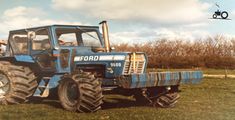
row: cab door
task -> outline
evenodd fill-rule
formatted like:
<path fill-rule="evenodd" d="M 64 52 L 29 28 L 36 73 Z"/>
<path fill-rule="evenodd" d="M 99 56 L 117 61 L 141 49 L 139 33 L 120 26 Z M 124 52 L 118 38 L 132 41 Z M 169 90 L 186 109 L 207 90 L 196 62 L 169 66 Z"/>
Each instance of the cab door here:
<path fill-rule="evenodd" d="M 63 73 L 68 73 L 72 71 L 70 70 L 74 67 L 73 63 L 73 59 L 76 53 L 76 50 L 79 45 L 78 38 L 79 37 L 77 33 L 79 31 L 76 28 L 72 27 L 65 27 L 67 28 L 60 27 L 56 27 L 58 28 L 54 29 L 56 34 L 56 39 L 58 43 L 59 49 L 53 51 L 54 54 L 52 55 L 57 56 L 57 68 L 58 72 Z"/>
<path fill-rule="evenodd" d="M 31 48 L 30 53 L 34 60 L 36 61 L 40 68 L 42 72 L 46 72 L 49 73 L 54 72 L 56 71 L 55 66 L 55 60 L 53 56 L 52 55 L 52 49 L 50 37 L 48 29 L 44 28 L 43 29 L 35 30 L 36 36 L 30 41 L 31 43 Z"/>

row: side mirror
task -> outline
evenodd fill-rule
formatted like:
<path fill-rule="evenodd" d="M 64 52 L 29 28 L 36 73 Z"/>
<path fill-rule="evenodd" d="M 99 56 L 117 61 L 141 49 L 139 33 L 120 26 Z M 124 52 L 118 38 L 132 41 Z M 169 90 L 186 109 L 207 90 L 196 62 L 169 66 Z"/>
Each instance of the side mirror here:
<path fill-rule="evenodd" d="M 29 31 L 27 34 L 28 39 L 30 39 L 31 40 L 36 38 L 36 33 L 33 31 Z"/>

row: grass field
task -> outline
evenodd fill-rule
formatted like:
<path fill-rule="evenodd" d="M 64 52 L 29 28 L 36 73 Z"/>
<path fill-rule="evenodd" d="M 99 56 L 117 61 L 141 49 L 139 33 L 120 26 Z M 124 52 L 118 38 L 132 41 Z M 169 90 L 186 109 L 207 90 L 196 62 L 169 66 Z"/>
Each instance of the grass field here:
<path fill-rule="evenodd" d="M 0 120 L 11 120 L 15 119 L 20 120 L 28 120 L 32 119 L 39 120 L 62 120 L 73 119 L 90 120 L 94 119 L 107 120 L 133 120 L 172 120 L 172 119 L 179 120 L 235 120 L 235 79 L 227 79 L 205 78 L 201 84 L 197 85 L 183 85 L 180 87 L 181 91 L 180 93 L 181 97 L 176 107 L 164 109 L 160 108 L 153 108 L 149 106 L 138 106 L 132 97 L 126 97 L 118 95 L 111 95 L 105 96 L 105 102 L 103 106 L 103 110 L 101 110 L 95 113 L 79 113 L 69 112 L 62 109 L 58 101 L 54 100 L 45 100 L 41 102 L 35 101 L 26 104 L 5 106 L 0 106 Z"/>

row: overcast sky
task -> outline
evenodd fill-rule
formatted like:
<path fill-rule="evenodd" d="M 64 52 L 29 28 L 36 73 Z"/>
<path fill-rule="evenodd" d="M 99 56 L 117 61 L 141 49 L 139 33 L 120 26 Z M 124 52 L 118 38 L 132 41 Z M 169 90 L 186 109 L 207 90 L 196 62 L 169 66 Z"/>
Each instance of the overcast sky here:
<path fill-rule="evenodd" d="M 108 20 L 110 29 L 110 36 L 112 41 L 118 42 L 139 43 L 139 42 L 156 40 L 160 38 L 175 39 L 194 40 L 199 38 L 203 38 L 220 34 L 230 37 L 235 37 L 235 0 L 36 0 L 0 0 L 0 39 L 7 39 L 8 31 L 11 30 L 29 27 L 54 24 L 98 25 L 99 22 L 103 20 Z M 207 19 L 212 17 L 213 12 L 218 9 L 217 8 L 214 3 L 220 4 L 220 9 L 228 11 L 230 20 L 217 20 Z"/>

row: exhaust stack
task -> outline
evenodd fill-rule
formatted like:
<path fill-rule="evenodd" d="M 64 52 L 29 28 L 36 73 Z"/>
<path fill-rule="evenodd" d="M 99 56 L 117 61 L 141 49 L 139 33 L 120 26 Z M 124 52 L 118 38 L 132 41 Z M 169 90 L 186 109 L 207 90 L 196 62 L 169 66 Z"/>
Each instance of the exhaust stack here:
<path fill-rule="evenodd" d="M 105 51 L 107 52 L 110 52 L 110 48 L 111 50 L 110 45 L 109 36 L 108 32 L 108 28 L 107 21 L 101 21 L 103 22 L 98 23 L 102 25 L 102 30 L 105 47 Z"/>

